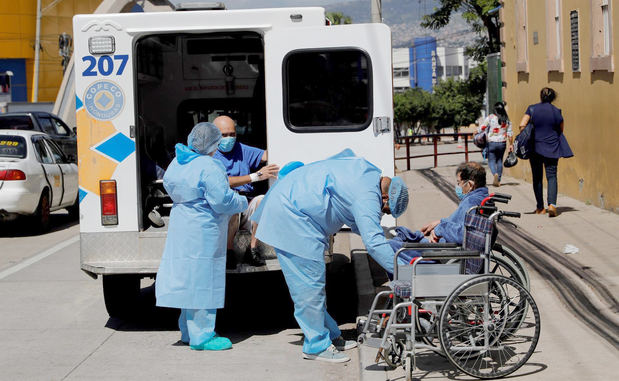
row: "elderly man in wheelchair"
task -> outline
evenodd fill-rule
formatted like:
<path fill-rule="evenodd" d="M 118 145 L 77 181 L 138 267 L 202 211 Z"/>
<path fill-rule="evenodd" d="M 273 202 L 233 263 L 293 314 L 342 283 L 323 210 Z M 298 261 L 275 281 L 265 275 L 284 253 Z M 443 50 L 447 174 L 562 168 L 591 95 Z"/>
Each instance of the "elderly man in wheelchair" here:
<path fill-rule="evenodd" d="M 501 194 L 486 195 L 486 198 L 464 206 L 462 201 L 454 216 L 461 212 L 461 227 L 453 226 L 452 232 L 461 231 L 461 237 L 450 243 L 440 243 L 443 221 L 425 226 L 430 238 L 417 243 L 400 242 L 395 254 L 393 279 L 387 290 L 377 293 L 365 321 L 360 322 L 361 333 L 358 338 L 359 343 L 378 349 L 376 363 L 382 360 L 390 367 L 404 366 L 407 380 L 411 380 L 415 369 L 416 353 L 422 350 L 432 351 L 444 356 L 459 370 L 469 375 L 483 379 L 503 377 L 519 369 L 534 352 L 540 333 L 540 318 L 538 309 L 524 282 L 524 277 L 509 258 L 494 255 L 492 249 L 498 234 L 497 222 L 505 217 L 520 217 L 519 213 L 498 210 L 496 203 L 507 203 L 512 196 Z M 459 167 L 457 173 L 459 186 L 468 189 L 466 193 L 486 187 L 474 188 L 469 174 L 479 170 L 474 163 L 465 163 Z"/>

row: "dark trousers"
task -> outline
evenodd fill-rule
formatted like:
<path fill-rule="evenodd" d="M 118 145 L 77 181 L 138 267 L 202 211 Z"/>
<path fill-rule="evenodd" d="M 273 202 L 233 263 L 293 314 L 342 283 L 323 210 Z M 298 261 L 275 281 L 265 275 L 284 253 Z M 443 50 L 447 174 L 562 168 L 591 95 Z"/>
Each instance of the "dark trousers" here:
<path fill-rule="evenodd" d="M 503 158 L 506 148 L 506 142 L 489 142 L 487 148 L 488 146 L 488 164 L 492 174 L 497 174 L 499 181 L 501 180 L 503 167 Z"/>
<path fill-rule="evenodd" d="M 549 158 L 535 154 L 531 156 L 530 160 L 532 175 L 533 188 L 536 200 L 536 208 L 539 210 L 544 209 L 543 188 L 543 169 L 545 168 L 547 183 L 548 183 L 547 196 L 548 204 L 556 206 L 558 186 L 557 185 L 557 170 L 558 158 Z"/>

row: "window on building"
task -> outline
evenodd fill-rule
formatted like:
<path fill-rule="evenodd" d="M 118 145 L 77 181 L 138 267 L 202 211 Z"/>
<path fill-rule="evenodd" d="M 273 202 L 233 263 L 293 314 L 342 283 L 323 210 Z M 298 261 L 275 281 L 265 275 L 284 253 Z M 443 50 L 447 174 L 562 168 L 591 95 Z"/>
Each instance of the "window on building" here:
<path fill-rule="evenodd" d="M 409 78 L 409 69 L 407 68 L 394 68 L 394 78 Z"/>
<path fill-rule="evenodd" d="M 528 72 L 528 39 L 527 16 L 527 0 L 515 0 L 516 33 L 516 68 L 518 72 Z"/>
<path fill-rule="evenodd" d="M 591 71 L 600 70 L 613 71 L 612 32 L 612 0 L 591 0 L 591 26 L 592 42 Z"/>
<path fill-rule="evenodd" d="M 572 71 L 579 72 L 580 70 L 579 40 L 579 15 L 577 10 L 570 11 L 570 27 L 571 43 L 572 65 Z"/>
<path fill-rule="evenodd" d="M 437 66 L 436 69 L 436 76 L 439 77 L 443 77 L 444 75 L 444 66 Z"/>
<path fill-rule="evenodd" d="M 297 132 L 354 131 L 363 130 L 369 126 L 372 116 L 371 60 L 363 50 L 351 49 L 300 50 L 289 53 L 283 61 L 284 97 L 284 120 L 289 130 Z"/>
<path fill-rule="evenodd" d="M 546 46 L 547 58 L 546 56 L 547 70 L 550 71 L 563 71 L 562 37 L 562 20 L 561 16 L 562 4 L 562 0 L 546 0 L 546 23 L 547 27 L 546 32 L 547 41 Z"/>

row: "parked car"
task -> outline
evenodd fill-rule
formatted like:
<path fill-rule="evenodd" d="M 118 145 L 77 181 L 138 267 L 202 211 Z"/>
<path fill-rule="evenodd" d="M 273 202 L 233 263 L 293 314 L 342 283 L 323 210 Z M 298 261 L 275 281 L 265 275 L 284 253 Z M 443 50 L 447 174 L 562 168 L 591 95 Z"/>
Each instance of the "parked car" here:
<path fill-rule="evenodd" d="M 59 117 L 51 113 L 38 111 L 31 112 L 20 112 L 0 114 L 0 130 L 4 129 L 21 130 L 39 131 L 50 135 L 55 142 L 59 145 L 67 157 L 71 162 L 76 162 L 77 156 L 77 145 L 75 132 L 68 127 Z"/>
<path fill-rule="evenodd" d="M 50 212 L 66 207 L 70 214 L 77 215 L 79 202 L 77 165 L 69 161 L 60 148 L 49 136 L 40 132 L 12 130 L 0 130 L 0 221 L 4 222 L 12 220 L 21 215 L 34 217 L 36 223 L 42 232 L 48 230 L 50 225 Z"/>

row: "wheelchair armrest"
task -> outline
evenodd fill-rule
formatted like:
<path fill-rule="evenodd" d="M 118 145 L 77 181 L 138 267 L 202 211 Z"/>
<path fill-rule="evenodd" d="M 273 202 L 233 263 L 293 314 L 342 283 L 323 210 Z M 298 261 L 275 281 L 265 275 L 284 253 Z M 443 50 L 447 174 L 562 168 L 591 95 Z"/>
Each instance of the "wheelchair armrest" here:
<path fill-rule="evenodd" d="M 442 250 L 438 251 L 427 251 L 423 253 L 422 258 L 425 259 L 455 259 L 476 258 L 480 258 L 480 252 L 475 250 Z"/>
<path fill-rule="evenodd" d="M 453 248 L 454 249 L 459 247 L 462 246 L 456 243 L 404 243 L 403 248 L 408 249 L 449 249 Z"/>

